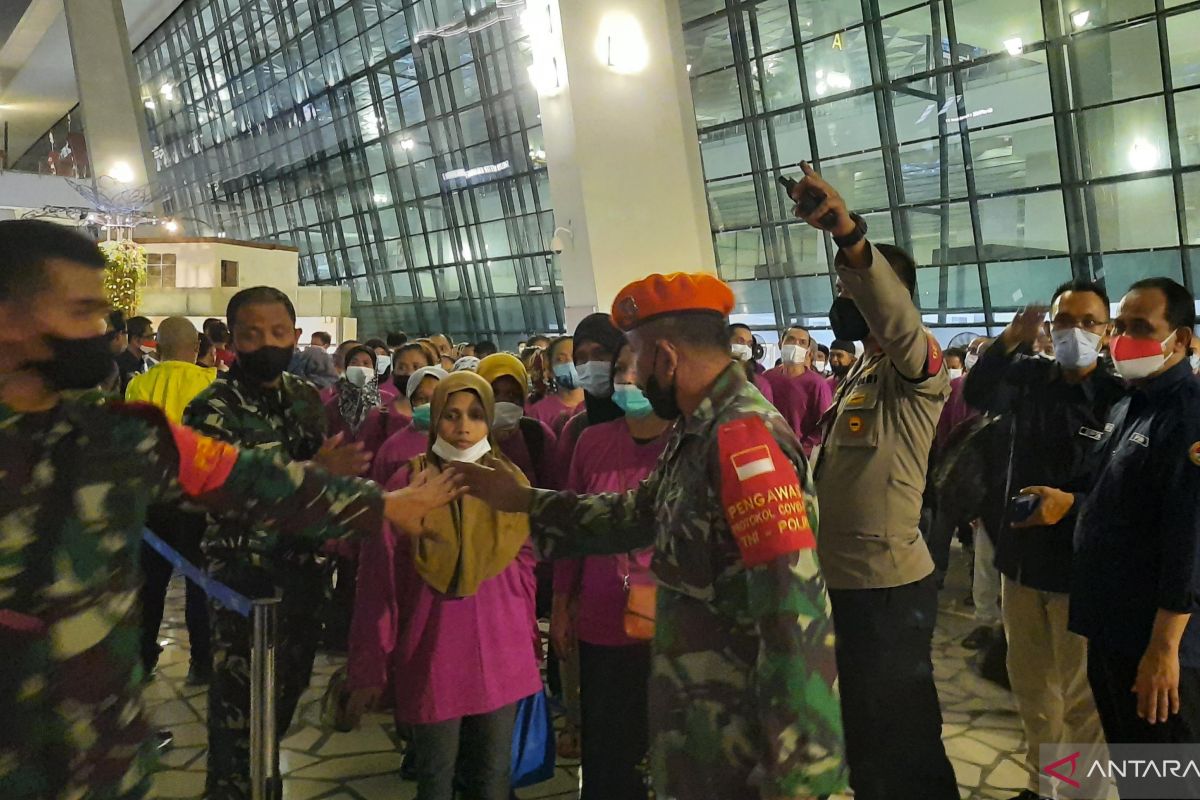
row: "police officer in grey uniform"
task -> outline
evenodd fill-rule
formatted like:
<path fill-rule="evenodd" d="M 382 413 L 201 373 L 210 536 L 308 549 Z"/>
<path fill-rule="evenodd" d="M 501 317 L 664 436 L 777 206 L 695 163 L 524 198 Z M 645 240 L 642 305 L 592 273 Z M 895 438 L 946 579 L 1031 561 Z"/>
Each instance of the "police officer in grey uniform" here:
<path fill-rule="evenodd" d="M 838 192 L 804 164 L 805 179 L 789 188 L 799 217 L 834 236 L 839 294 L 829 314 L 836 338 L 865 342 L 865 353 L 841 384 L 823 421 L 824 441 L 814 469 L 822 517 L 817 549 L 833 603 L 848 763 L 857 800 L 947 800 L 959 797 L 955 776 L 941 740 L 941 716 L 929 652 L 938 607 L 932 560 L 918 527 L 928 458 L 940 412 L 951 390 L 940 346 L 923 325 L 913 300 L 917 274 L 912 258 L 895 246 L 870 244 L 863 218 L 849 212 Z"/>

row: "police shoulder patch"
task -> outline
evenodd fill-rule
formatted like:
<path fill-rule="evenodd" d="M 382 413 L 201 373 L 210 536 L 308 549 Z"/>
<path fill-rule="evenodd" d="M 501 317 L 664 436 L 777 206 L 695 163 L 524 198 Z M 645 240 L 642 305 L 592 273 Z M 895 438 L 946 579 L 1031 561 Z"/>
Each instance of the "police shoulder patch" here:
<path fill-rule="evenodd" d="M 1193 465 L 1200 466 L 1200 440 L 1191 446 L 1189 450 L 1189 459 Z"/>
<path fill-rule="evenodd" d="M 927 331 L 926 333 L 928 345 L 926 364 L 926 375 L 930 377 L 937 375 L 941 371 L 944 360 L 944 353 L 939 343 L 933 334 Z"/>
<path fill-rule="evenodd" d="M 815 547 L 815 539 L 807 514 L 804 492 L 794 466 L 784 453 L 761 417 L 751 416 L 719 426 L 718 435 L 721 469 L 721 494 L 726 518 L 747 567 L 753 567 L 767 563 L 780 556 Z"/>

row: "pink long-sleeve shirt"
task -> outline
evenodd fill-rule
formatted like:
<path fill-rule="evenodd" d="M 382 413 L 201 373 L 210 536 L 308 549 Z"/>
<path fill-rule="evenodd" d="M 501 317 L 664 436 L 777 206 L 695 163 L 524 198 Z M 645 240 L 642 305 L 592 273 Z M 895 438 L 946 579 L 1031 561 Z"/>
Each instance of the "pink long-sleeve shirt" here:
<path fill-rule="evenodd" d="M 631 583 L 651 583 L 653 579 L 650 569 L 652 550 L 648 549 L 632 554 L 567 559 L 555 561 L 554 593 L 578 595 L 577 635 L 581 641 L 601 646 L 622 646 L 639 642 L 624 635 L 624 611 L 626 603 L 625 579 L 628 575 Z M 619 419 L 589 427 L 578 438 L 565 489 L 580 494 L 623 492 L 634 488 L 652 472 L 670 436 L 670 430 L 650 442 L 639 443 L 634 440 L 625 421 Z"/>
<path fill-rule="evenodd" d="M 774 405 L 788 422 L 799 439 L 805 456 L 810 456 L 814 447 L 821 443 L 820 419 L 833 400 L 833 393 L 826 379 L 810 369 L 796 377 L 790 377 L 781 368 L 767 372 L 766 376 L 774 391 Z"/>
<path fill-rule="evenodd" d="M 449 597 L 435 591 L 415 572 L 408 543 L 386 523 L 380 535 L 363 540 L 350 642 L 347 684 L 354 689 L 393 686 L 397 723 L 419 725 L 489 713 L 539 692 L 542 687 L 535 648 L 539 647 L 536 628 L 532 547 L 528 544 L 506 570 L 481 584 L 477 593 L 469 597 Z M 406 487 L 410 478 L 405 468 L 388 485 L 389 490 Z"/>
<path fill-rule="evenodd" d="M 412 459 L 426 451 L 429 444 L 428 431 L 418 430 L 411 422 L 401 430 L 388 437 L 376 452 L 372 462 L 371 475 L 372 480 L 381 485 L 387 485 L 396 474 Z"/>

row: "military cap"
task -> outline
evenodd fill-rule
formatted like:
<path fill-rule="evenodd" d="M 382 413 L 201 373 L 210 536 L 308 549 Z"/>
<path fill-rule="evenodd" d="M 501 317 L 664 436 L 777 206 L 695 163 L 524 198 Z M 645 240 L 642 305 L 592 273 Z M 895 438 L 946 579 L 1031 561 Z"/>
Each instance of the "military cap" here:
<path fill-rule="evenodd" d="M 627 332 L 654 318 L 666 315 L 696 312 L 712 312 L 727 317 L 734 307 L 734 295 L 728 285 L 714 275 L 703 273 L 679 273 L 666 275 L 654 274 L 630 284 L 620 291 L 614 300 L 612 316 L 617 327 Z"/>

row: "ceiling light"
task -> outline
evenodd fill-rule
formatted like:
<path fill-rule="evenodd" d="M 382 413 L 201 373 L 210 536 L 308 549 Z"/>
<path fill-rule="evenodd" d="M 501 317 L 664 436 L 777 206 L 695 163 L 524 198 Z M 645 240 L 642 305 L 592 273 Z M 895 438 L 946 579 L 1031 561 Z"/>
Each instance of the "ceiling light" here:
<path fill-rule="evenodd" d="M 179 226 L 178 222 L 172 219 L 169 219 L 164 222 L 164 228 L 170 233 L 175 233 L 179 230 Z"/>
<path fill-rule="evenodd" d="M 1148 171 L 1156 168 L 1160 165 L 1161 152 L 1155 144 L 1143 138 L 1137 138 L 1130 147 L 1127 155 L 1130 166 L 1137 171 Z"/>
<path fill-rule="evenodd" d="M 540 95 L 553 95 L 561 89 L 561 83 L 558 71 L 558 60 L 554 57 L 537 59 L 529 66 L 527 71 L 532 85 Z"/>
<path fill-rule="evenodd" d="M 1003 45 L 1010 55 L 1015 56 L 1021 55 L 1023 52 L 1023 40 L 1019 37 L 1015 37 L 1004 40 Z"/>
<path fill-rule="evenodd" d="M 410 138 L 406 139 L 403 139 L 400 143 L 401 148 L 406 151 L 410 151 L 414 149 L 416 144 L 414 140 Z"/>
<path fill-rule="evenodd" d="M 174 85 L 168 82 L 161 84 L 160 92 L 163 97 L 167 99 L 173 99 Z"/>
<path fill-rule="evenodd" d="M 108 172 L 108 176 L 122 183 L 132 183 L 135 177 L 133 169 L 127 161 L 118 161 L 113 163 Z"/>
<path fill-rule="evenodd" d="M 649 62 L 649 47 L 640 24 L 636 18 L 630 14 L 622 12 L 611 12 L 603 18 L 594 46 L 595 54 L 600 61 L 619 74 L 634 74 L 643 71 Z"/>
<path fill-rule="evenodd" d="M 1073 13 L 1071 16 L 1072 23 L 1076 29 L 1082 28 L 1087 25 L 1090 19 L 1090 11 L 1086 10 L 1080 10 Z"/>
<path fill-rule="evenodd" d="M 373 201 L 378 205 L 382 205 L 387 203 L 389 199 L 387 195 L 379 193 L 373 194 Z"/>

